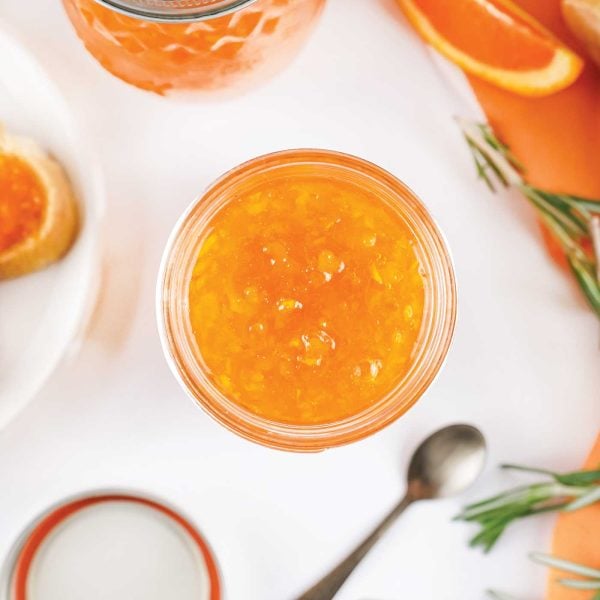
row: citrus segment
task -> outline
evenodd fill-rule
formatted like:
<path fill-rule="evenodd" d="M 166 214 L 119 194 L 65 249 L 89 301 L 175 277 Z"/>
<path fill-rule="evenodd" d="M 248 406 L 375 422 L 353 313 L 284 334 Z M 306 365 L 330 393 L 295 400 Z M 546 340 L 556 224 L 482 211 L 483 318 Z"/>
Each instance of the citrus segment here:
<path fill-rule="evenodd" d="M 501 87 L 523 95 L 536 96 L 550 94 L 566 87 L 576 79 L 582 70 L 583 62 L 577 55 L 567 48 L 531 16 L 508 0 L 397 0 L 411 23 L 424 39 L 441 53 L 465 70 Z"/>

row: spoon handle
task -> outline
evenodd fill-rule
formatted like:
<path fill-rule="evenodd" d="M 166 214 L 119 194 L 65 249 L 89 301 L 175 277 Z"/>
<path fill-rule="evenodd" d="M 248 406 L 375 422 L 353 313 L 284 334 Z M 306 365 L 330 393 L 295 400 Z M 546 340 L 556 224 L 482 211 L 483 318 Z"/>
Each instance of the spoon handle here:
<path fill-rule="evenodd" d="M 371 548 L 380 538 L 402 513 L 412 502 L 413 498 L 407 495 L 402 500 L 360 544 L 341 562 L 323 578 L 298 598 L 298 600 L 331 600 L 345 581 Z"/>

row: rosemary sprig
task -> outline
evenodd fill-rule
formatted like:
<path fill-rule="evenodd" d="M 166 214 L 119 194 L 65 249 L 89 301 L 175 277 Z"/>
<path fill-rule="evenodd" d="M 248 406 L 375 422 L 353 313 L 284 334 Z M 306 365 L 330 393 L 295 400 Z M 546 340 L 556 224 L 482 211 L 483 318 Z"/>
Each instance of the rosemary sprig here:
<path fill-rule="evenodd" d="M 535 562 L 544 566 L 557 569 L 581 577 L 577 579 L 569 578 L 562 578 L 557 580 L 559 584 L 566 587 L 577 590 L 588 590 L 597 592 L 589 600 L 600 600 L 600 570 L 592 568 L 544 554 L 534 552 L 528 555 Z M 517 600 L 512 597 L 494 590 L 488 590 L 487 595 L 494 600 Z"/>
<path fill-rule="evenodd" d="M 575 575 L 579 576 L 579 579 L 567 578 L 562 578 L 558 580 L 559 584 L 572 589 L 597 591 L 589 600 L 600 600 L 600 570 L 581 565 L 576 563 L 540 553 L 531 553 L 530 558 L 539 564 Z"/>
<path fill-rule="evenodd" d="M 528 184 L 522 176 L 523 168 L 508 148 L 495 135 L 490 126 L 459 119 L 459 124 L 473 155 L 478 174 L 492 191 L 496 191 L 496 186 L 513 187 L 521 191 L 537 211 L 540 218 L 561 246 L 573 274 L 593 311 L 600 320 L 600 202 L 572 195 L 551 193 Z"/>
<path fill-rule="evenodd" d="M 549 480 L 516 488 L 465 507 L 455 520 L 478 523 L 481 530 L 469 541 L 472 547 L 481 546 L 486 553 L 493 547 L 508 526 L 515 520 L 551 511 L 572 511 L 600 501 L 600 470 L 578 471 L 562 474 L 546 470 L 506 464 L 501 468 L 545 475 Z"/>

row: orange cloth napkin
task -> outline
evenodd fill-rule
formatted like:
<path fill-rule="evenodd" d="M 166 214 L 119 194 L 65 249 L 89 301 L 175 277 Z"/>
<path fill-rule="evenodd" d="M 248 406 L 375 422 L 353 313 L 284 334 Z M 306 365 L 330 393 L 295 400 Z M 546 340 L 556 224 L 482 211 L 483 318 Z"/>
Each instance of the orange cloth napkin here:
<path fill-rule="evenodd" d="M 596 504 L 571 513 L 563 513 L 559 515 L 553 538 L 552 555 L 588 566 L 600 569 L 600 505 Z M 591 592 L 570 590 L 556 583 L 556 579 L 564 574 L 557 571 L 551 571 L 550 576 L 548 595 L 548 600 L 588 600 L 593 596 Z M 600 434 L 595 445 L 585 464 L 585 469 L 595 469 L 600 468 Z"/>

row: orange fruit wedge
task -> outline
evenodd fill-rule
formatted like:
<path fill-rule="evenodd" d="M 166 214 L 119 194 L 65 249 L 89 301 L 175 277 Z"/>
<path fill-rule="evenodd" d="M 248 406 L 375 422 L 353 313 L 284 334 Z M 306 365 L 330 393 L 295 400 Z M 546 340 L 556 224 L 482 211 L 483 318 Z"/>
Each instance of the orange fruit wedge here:
<path fill-rule="evenodd" d="M 413 26 L 426 41 L 442 54 L 466 71 L 500 87 L 525 96 L 544 96 L 558 91 L 573 83 L 582 71 L 583 60 L 563 44 L 530 15 L 509 0 L 397 0 L 400 6 Z"/>

